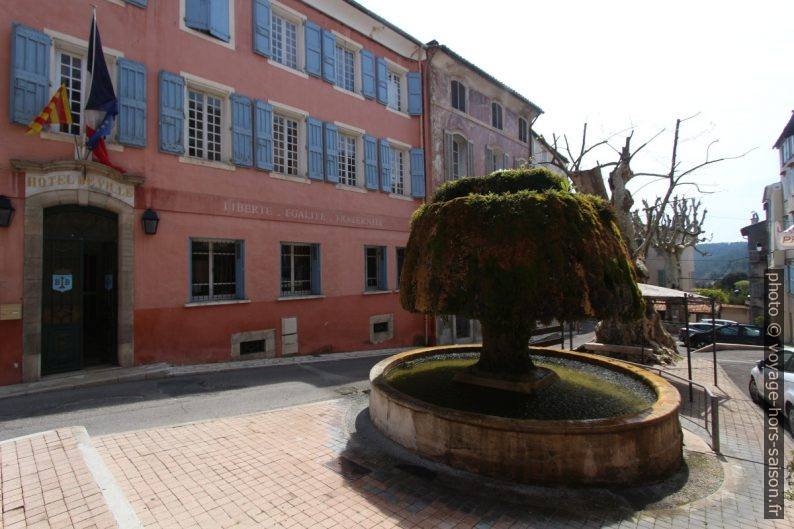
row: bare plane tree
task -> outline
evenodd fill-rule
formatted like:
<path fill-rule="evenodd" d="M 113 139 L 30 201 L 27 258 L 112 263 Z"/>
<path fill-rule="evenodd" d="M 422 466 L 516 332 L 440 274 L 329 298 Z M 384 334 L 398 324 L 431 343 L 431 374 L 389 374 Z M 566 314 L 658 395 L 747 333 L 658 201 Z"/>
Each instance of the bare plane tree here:
<path fill-rule="evenodd" d="M 704 222 L 707 210 L 700 211 L 701 201 L 696 199 L 675 196 L 669 203 L 670 213 L 665 214 L 664 218 L 660 218 L 656 212 L 661 205 L 662 198 L 658 196 L 652 206 L 643 199 L 642 217 L 639 210 L 635 210 L 632 217 L 635 231 L 640 235 L 644 245 L 652 247 L 667 260 L 668 268 L 672 273 L 670 280 L 675 287 L 681 288 L 682 282 L 681 260 L 684 250 L 706 240 L 704 236 Z M 652 231 L 652 223 L 658 221 L 656 229 Z"/>
<path fill-rule="evenodd" d="M 624 144 L 619 151 L 610 144 L 610 140 L 622 132 L 587 147 L 587 123 L 583 128 L 582 142 L 579 151 L 574 154 L 566 136 L 561 137 L 571 162 L 567 169 L 576 191 L 598 195 L 611 202 L 616 212 L 618 224 L 628 249 L 633 258 L 638 279 L 642 282 L 648 281 L 646 262 L 649 249 L 655 240 L 660 244 L 659 249 L 665 251 L 663 241 L 672 236 L 675 222 L 687 226 L 683 232 L 698 232 L 685 240 L 691 241 L 698 238 L 702 232 L 705 211 L 697 218 L 700 205 L 680 206 L 674 197 L 676 190 L 684 186 L 694 186 L 698 191 L 703 192 L 697 183 L 687 180 L 697 171 L 711 164 L 744 156 L 711 158 L 709 150 L 715 142 L 710 143 L 706 151 L 705 160 L 687 169 L 682 169 L 678 154 L 681 124 L 692 117 L 676 120 L 670 165 L 667 173 L 634 172 L 631 167 L 632 160 L 647 146 L 665 131 L 660 131 L 632 152 L 631 147 L 633 130 L 626 136 Z M 644 318 L 636 323 L 627 324 L 612 320 L 601 322 L 597 332 L 598 341 L 611 344 L 641 346 L 653 349 L 651 359 L 661 362 L 670 362 L 676 352 L 675 342 L 662 326 L 652 304 L 648 304 Z M 647 177 L 666 180 L 667 187 L 663 195 L 655 199 L 653 208 L 645 204 L 643 222 L 635 222 L 634 199 L 628 187 L 629 182 L 636 177 Z M 593 168 L 583 169 L 584 158 L 600 146 L 609 146 L 618 154 L 618 161 L 603 163 L 597 162 Z M 602 172 L 606 167 L 610 169 L 607 181 L 609 190 L 605 187 Z M 554 136 L 553 148 L 557 149 L 561 138 Z"/>

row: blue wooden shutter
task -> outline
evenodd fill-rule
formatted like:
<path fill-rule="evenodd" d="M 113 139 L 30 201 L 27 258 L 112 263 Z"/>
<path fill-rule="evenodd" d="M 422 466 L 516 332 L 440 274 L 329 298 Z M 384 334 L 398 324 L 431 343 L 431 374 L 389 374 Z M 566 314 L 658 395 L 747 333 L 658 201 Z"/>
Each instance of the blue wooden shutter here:
<path fill-rule="evenodd" d="M 146 66 L 120 57 L 117 61 L 118 75 L 119 107 L 118 124 L 118 141 L 122 144 L 138 147 L 146 147 Z"/>
<path fill-rule="evenodd" d="M 253 161 L 252 142 L 253 132 L 251 108 L 251 102 L 250 98 L 236 94 L 231 94 L 232 118 L 232 162 L 237 165 L 250 167 L 253 166 Z"/>
<path fill-rule="evenodd" d="M 374 190 L 378 189 L 377 149 L 376 138 L 368 135 L 364 135 L 364 153 L 365 175 L 365 184 L 367 189 Z"/>
<path fill-rule="evenodd" d="M 230 41 L 229 22 L 229 0 L 209 0 L 209 15 L 209 33 L 215 37 L 226 42 Z"/>
<path fill-rule="evenodd" d="M 361 60 L 362 82 L 362 95 L 369 99 L 373 99 L 375 96 L 375 62 L 374 55 L 370 52 L 366 50 L 360 50 Z"/>
<path fill-rule="evenodd" d="M 321 267 L 320 244 L 311 244 L 311 293 L 317 295 L 322 294 L 321 275 Z"/>
<path fill-rule="evenodd" d="M 161 151 L 180 155 L 185 153 L 183 137 L 184 130 L 184 94 L 185 82 L 182 77 L 162 70 L 159 75 L 159 147 Z"/>
<path fill-rule="evenodd" d="M 244 241 L 235 241 L 235 282 L 236 290 L 235 294 L 237 299 L 245 299 L 244 262 L 245 262 L 244 255 Z"/>
<path fill-rule="evenodd" d="M 315 180 L 323 180 L 324 176 L 323 163 L 324 163 L 323 152 L 323 125 L 321 121 L 307 116 L 306 120 L 307 126 L 308 160 L 308 178 Z"/>
<path fill-rule="evenodd" d="M 332 32 L 322 28 L 322 69 L 323 79 L 328 82 L 334 84 L 336 83 L 335 59 L 336 47 L 336 43 L 335 38 Z"/>
<path fill-rule="evenodd" d="M 422 115 L 422 78 L 420 72 L 408 72 L 407 77 L 408 105 L 408 113 L 412 115 Z"/>
<path fill-rule="evenodd" d="M 338 145 L 337 147 L 338 134 L 337 127 L 329 123 L 324 123 L 325 135 L 325 140 L 324 144 L 325 150 L 325 176 L 327 181 L 334 183 L 339 182 L 338 167 Z"/>
<path fill-rule="evenodd" d="M 380 145 L 380 166 L 381 186 L 381 190 L 385 192 L 391 192 L 391 175 L 390 144 L 385 140 L 381 139 L 379 143 Z"/>
<path fill-rule="evenodd" d="M 412 148 L 410 151 L 411 177 L 412 177 L 411 186 L 412 196 L 415 197 L 420 198 L 425 196 L 425 179 L 424 156 L 424 150 L 420 148 Z"/>
<path fill-rule="evenodd" d="M 377 58 L 377 100 L 384 105 L 388 104 L 387 72 L 386 61 L 382 58 Z"/>
<path fill-rule="evenodd" d="M 387 284 L 388 286 L 387 277 L 387 247 L 379 247 L 379 253 L 380 261 L 378 264 L 380 269 L 378 289 L 381 290 L 387 290 Z"/>
<path fill-rule="evenodd" d="M 310 75 L 320 77 L 322 73 L 322 34 L 320 26 L 308 20 L 304 21 L 305 44 L 306 64 L 306 72 Z"/>
<path fill-rule="evenodd" d="M 209 31 L 210 7 L 210 0 L 185 0 L 185 24 L 190 28 L 201 31 Z"/>
<path fill-rule="evenodd" d="M 271 17 L 270 4 L 269 0 L 254 0 L 253 5 L 253 48 L 255 52 L 266 57 L 271 57 L 271 52 L 270 32 L 271 24 Z"/>
<path fill-rule="evenodd" d="M 272 139 L 273 121 L 272 107 L 270 104 L 257 100 L 254 102 L 254 134 L 255 156 L 255 168 L 268 171 L 273 171 L 273 143 Z"/>
<path fill-rule="evenodd" d="M 145 8 L 147 5 L 147 0 L 126 0 L 126 3 L 132 4 L 137 6 L 140 7 Z"/>
<path fill-rule="evenodd" d="M 10 105 L 9 118 L 11 122 L 26 125 L 35 118 L 47 103 L 49 95 L 49 60 L 51 40 L 48 35 L 25 26 L 15 23 L 12 31 Z"/>

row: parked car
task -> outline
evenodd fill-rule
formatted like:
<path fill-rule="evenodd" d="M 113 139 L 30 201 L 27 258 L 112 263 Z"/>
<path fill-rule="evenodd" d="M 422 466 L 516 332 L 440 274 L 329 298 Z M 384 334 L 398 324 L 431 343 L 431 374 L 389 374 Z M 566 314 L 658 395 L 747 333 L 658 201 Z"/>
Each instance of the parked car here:
<path fill-rule="evenodd" d="M 713 320 L 709 318 L 702 318 L 699 323 L 705 323 L 710 325 L 713 321 L 718 326 L 722 325 L 737 324 L 738 322 L 732 320 L 722 319 L 715 319 Z"/>
<path fill-rule="evenodd" d="M 712 326 L 711 323 L 704 323 L 689 323 L 689 335 L 699 332 L 710 330 Z M 680 340 L 686 345 L 687 341 L 687 327 L 681 327 L 678 334 Z"/>
<path fill-rule="evenodd" d="M 717 343 L 725 343 L 755 345 L 764 345 L 764 337 L 761 327 L 755 325 L 739 324 L 730 324 L 716 327 L 716 339 Z M 712 343 L 712 328 L 707 330 L 691 334 L 689 338 L 690 346 L 694 348 L 699 348 Z"/>
<path fill-rule="evenodd" d="M 794 435 L 794 349 L 788 348 L 784 348 L 782 352 L 783 356 L 783 376 L 782 409 L 787 419 L 789 431 Z M 752 400 L 757 403 L 762 403 L 764 400 L 764 393 L 763 389 L 764 385 L 764 372 L 770 370 L 768 358 L 765 358 L 757 363 L 752 369 L 749 384 L 749 393 Z"/>

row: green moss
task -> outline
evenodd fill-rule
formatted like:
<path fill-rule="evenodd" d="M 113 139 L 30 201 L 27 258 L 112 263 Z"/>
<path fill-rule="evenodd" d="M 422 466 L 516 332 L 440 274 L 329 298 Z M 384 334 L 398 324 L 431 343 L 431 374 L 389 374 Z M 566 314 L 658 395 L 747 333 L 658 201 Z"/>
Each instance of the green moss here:
<path fill-rule="evenodd" d="M 497 171 L 486 176 L 468 177 L 446 183 L 440 187 L 431 199 L 431 203 L 443 202 L 472 194 L 486 194 L 491 193 L 496 194 L 513 193 L 524 190 L 529 191 L 541 191 L 553 190 L 568 191 L 570 187 L 567 180 L 545 169 L 518 169 Z"/>
<path fill-rule="evenodd" d="M 609 205 L 595 196 L 571 193 L 557 176 L 545 169 L 502 171 L 482 178 L 468 178 L 444 186 L 430 203 L 415 212 L 404 261 L 400 291 L 402 305 L 408 310 L 434 314 L 454 314 L 482 320 L 484 336 L 487 328 L 499 327 L 516 333 L 516 340 L 537 321 L 563 320 L 572 321 L 590 317 L 633 319 L 642 313 L 643 303 L 635 281 L 632 265 Z"/>

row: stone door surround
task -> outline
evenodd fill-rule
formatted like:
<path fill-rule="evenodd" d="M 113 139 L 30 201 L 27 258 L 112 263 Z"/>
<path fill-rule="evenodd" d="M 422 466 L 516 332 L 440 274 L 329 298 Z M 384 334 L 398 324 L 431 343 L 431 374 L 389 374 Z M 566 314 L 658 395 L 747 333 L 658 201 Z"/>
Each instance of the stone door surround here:
<path fill-rule="evenodd" d="M 23 382 L 38 381 L 41 376 L 41 343 L 43 248 L 43 213 L 46 208 L 59 205 L 92 206 L 118 214 L 118 364 L 125 367 L 132 366 L 134 361 L 133 302 L 134 207 L 136 186 L 143 184 L 144 176 L 123 174 L 109 167 L 92 161 L 70 160 L 43 162 L 11 160 L 11 167 L 15 173 L 24 175 L 25 196 L 24 215 L 23 328 Z"/>

